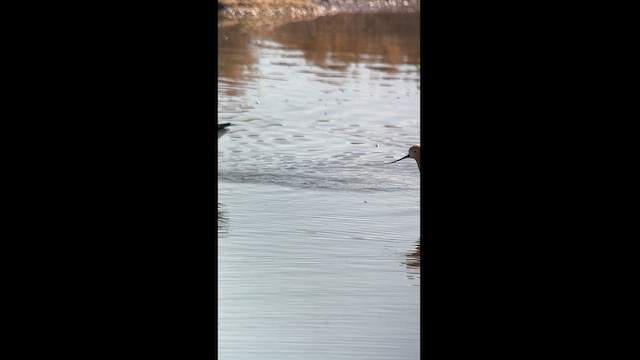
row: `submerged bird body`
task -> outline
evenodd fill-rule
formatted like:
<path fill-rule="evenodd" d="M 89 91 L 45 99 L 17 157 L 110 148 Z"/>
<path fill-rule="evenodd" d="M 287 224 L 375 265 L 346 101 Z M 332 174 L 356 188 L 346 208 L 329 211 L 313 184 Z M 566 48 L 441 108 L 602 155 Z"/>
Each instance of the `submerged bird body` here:
<path fill-rule="evenodd" d="M 218 139 L 222 137 L 228 131 L 227 127 L 231 126 L 233 124 L 229 123 L 224 123 L 222 124 L 218 124 Z"/>
<path fill-rule="evenodd" d="M 417 144 L 410 147 L 407 155 L 399 159 L 392 162 L 388 163 L 389 164 L 397 162 L 406 158 L 413 158 L 416 162 L 420 172 L 421 172 L 421 162 L 420 160 L 421 148 L 419 144 Z"/>

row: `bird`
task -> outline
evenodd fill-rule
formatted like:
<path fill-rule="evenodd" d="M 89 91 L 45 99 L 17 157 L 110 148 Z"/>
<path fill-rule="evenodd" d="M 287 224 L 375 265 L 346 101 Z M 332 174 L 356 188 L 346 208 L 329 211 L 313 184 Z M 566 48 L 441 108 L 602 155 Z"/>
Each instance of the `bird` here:
<path fill-rule="evenodd" d="M 219 139 L 229 130 L 226 128 L 233 125 L 230 123 L 224 123 L 222 124 L 218 124 L 218 139 Z"/>
<path fill-rule="evenodd" d="M 407 158 L 411 158 L 415 159 L 416 162 L 420 172 L 421 172 L 421 164 L 420 157 L 421 149 L 420 144 L 417 144 L 410 147 L 407 155 L 397 160 L 387 163 L 388 164 L 394 163 L 404 159 Z"/>

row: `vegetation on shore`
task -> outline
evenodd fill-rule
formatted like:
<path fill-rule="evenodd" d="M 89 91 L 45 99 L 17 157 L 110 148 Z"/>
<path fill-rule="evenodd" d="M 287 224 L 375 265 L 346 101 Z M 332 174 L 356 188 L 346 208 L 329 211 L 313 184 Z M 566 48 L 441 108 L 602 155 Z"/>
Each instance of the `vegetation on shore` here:
<path fill-rule="evenodd" d="M 218 0 L 218 11 L 219 15 L 230 17 L 242 17 L 247 16 L 258 17 L 284 15 L 292 16 L 313 15 L 318 15 L 324 12 L 326 9 L 308 0 Z"/>
<path fill-rule="evenodd" d="M 402 10 L 419 11 L 420 5 L 420 0 L 218 0 L 218 14 L 224 17 L 236 18 L 249 16 L 250 17 L 263 17 L 283 15 L 287 15 L 296 17 L 301 16 L 316 16 L 331 13 L 346 11 L 367 11 L 388 9 L 393 10 Z"/>

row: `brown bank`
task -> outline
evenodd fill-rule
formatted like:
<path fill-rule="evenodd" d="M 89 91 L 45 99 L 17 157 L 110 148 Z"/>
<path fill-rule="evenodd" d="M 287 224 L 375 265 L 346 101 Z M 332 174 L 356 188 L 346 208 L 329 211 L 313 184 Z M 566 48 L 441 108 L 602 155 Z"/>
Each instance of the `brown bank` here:
<path fill-rule="evenodd" d="M 318 16 L 332 13 L 349 12 L 376 11 L 419 11 L 420 7 L 420 0 L 218 0 L 218 14 L 223 17 L 230 18 L 259 17 L 287 16 L 294 17 L 307 17 Z"/>

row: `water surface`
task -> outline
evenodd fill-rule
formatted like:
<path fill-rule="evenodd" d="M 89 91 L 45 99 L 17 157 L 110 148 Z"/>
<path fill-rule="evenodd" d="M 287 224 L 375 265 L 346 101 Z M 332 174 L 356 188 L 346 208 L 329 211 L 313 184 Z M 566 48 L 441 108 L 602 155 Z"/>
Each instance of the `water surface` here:
<path fill-rule="evenodd" d="M 218 79 L 218 121 L 234 123 L 229 133 L 219 140 L 218 165 L 218 343 L 219 359 L 419 359 L 419 296 L 420 276 L 419 171 L 411 158 L 394 164 L 383 164 L 405 155 L 410 145 L 419 142 L 420 82 L 419 14 L 391 13 L 387 14 L 346 14 L 271 26 L 232 25 L 219 28 Z"/>

